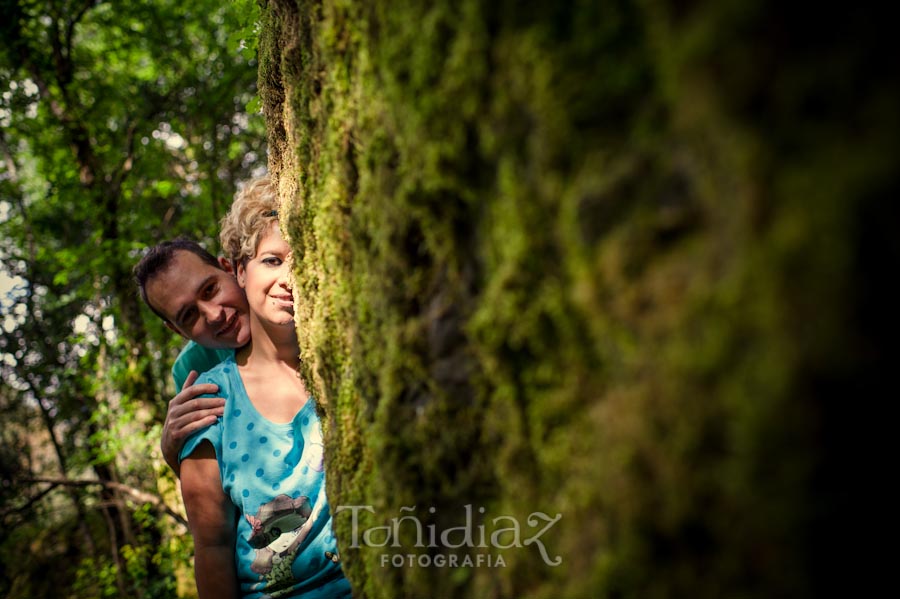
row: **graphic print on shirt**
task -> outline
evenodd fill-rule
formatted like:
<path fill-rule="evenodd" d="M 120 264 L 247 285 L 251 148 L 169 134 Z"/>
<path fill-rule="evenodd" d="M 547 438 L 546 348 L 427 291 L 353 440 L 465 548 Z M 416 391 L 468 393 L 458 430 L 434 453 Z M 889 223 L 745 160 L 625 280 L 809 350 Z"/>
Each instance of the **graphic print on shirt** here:
<path fill-rule="evenodd" d="M 245 515 L 252 528 L 252 532 L 248 542 L 256 551 L 256 557 L 251 566 L 251 570 L 259 575 L 266 583 L 267 596 L 277 598 L 283 592 L 287 591 L 294 581 L 291 567 L 299 552 L 299 547 L 309 532 L 318 514 L 319 506 L 312 511 L 308 497 L 300 496 L 295 499 L 283 494 L 260 506 L 255 516 Z"/>
<path fill-rule="evenodd" d="M 315 426 L 310 427 L 306 444 L 307 446 L 302 459 L 303 464 L 318 472 L 324 471 L 324 445 L 323 436 L 320 427 L 316 421 Z"/>

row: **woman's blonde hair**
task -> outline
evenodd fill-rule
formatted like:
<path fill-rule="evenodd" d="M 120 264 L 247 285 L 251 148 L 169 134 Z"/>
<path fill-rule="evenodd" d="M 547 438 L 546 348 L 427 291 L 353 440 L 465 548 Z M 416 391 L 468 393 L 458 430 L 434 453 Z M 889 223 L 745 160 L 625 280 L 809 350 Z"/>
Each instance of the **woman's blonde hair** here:
<path fill-rule="evenodd" d="M 238 193 L 230 209 L 221 222 L 220 242 L 227 257 L 238 262 L 255 257 L 261 234 L 268 230 L 269 226 L 278 220 L 278 202 L 276 190 L 267 176 L 249 181 Z"/>

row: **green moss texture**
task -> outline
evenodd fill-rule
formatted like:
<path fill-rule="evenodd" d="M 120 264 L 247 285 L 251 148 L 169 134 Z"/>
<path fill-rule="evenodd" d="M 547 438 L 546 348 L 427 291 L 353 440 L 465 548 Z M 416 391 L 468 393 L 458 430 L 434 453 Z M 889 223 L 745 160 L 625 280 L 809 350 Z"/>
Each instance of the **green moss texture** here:
<path fill-rule="evenodd" d="M 465 505 L 488 533 L 520 523 L 521 547 L 510 530 L 485 547 L 417 547 L 411 520 L 390 540 L 383 530 L 354 546 L 350 510 L 334 514 L 344 567 L 359 597 L 812 597 L 850 584 L 856 526 L 841 518 L 864 477 L 852 464 L 861 451 L 877 449 L 854 402 L 869 402 L 877 373 L 888 370 L 879 265 L 898 256 L 887 227 L 896 225 L 897 158 L 899 89 L 889 76 L 889 34 L 879 18 L 815 5 L 816 23 L 803 3 L 612 0 L 597 2 L 264 1 L 260 45 L 260 88 L 269 130 L 270 165 L 287 208 L 300 300 L 298 319 L 303 370 L 324 414 L 329 495 L 332 506 L 372 506 L 357 514 L 360 527 L 390 526 L 392 519 L 412 515 L 439 532 L 465 523 Z M 397 555 L 490 556 L 480 567 L 395 566 L 390 559 Z M 524 541 L 540 528 L 535 511 L 561 518 L 540 537 L 548 555 Z"/>

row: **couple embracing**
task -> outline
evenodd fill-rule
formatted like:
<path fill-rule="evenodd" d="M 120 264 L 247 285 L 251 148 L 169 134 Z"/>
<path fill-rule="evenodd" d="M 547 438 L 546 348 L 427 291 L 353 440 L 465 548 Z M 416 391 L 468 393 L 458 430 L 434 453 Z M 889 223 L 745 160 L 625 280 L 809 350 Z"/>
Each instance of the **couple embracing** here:
<path fill-rule="evenodd" d="M 350 587 L 341 569 L 325 490 L 323 441 L 314 401 L 298 375 L 299 353 L 295 326 L 291 274 L 291 249 L 280 233 L 277 195 L 268 178 L 247 183 L 223 220 L 220 239 L 227 257 L 218 260 L 194 242 L 181 238 L 149 249 L 134 270 L 143 300 L 170 328 L 191 341 L 177 359 L 172 372 L 181 391 L 170 403 L 162 443 L 165 460 L 180 474 L 182 493 L 195 546 L 195 575 L 200 598 L 301 597 L 310 599 L 351 597 Z"/>

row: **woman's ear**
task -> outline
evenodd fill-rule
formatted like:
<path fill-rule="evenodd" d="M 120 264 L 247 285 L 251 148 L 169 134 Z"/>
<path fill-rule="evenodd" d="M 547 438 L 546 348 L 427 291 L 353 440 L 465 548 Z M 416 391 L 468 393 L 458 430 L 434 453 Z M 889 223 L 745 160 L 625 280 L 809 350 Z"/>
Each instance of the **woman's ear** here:
<path fill-rule="evenodd" d="M 243 261 L 239 261 L 236 265 L 236 270 L 235 275 L 238 283 L 241 288 L 245 288 L 245 281 L 246 269 Z"/>

